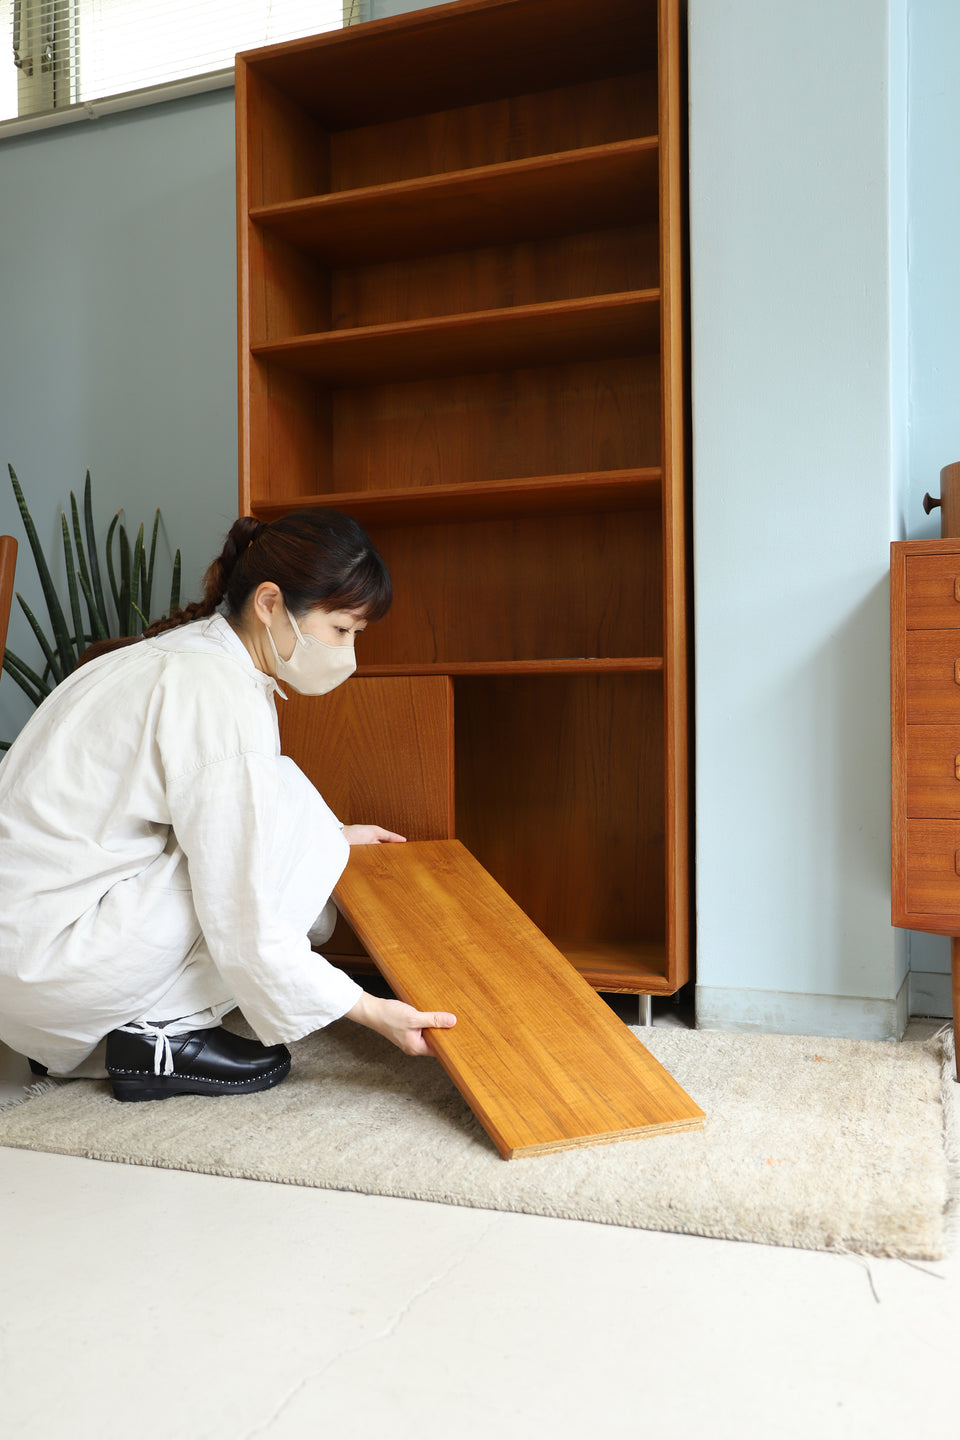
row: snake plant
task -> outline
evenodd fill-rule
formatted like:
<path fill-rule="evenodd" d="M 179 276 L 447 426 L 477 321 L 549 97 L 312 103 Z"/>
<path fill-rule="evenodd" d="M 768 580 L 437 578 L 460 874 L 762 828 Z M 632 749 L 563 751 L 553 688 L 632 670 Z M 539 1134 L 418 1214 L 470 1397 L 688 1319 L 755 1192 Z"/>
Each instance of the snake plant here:
<path fill-rule="evenodd" d="M 113 604 L 113 618 L 107 608 L 93 516 L 90 473 L 86 473 L 83 500 L 83 526 L 76 495 L 70 491 L 72 527 L 61 512 L 61 524 L 68 597 L 67 609 L 61 604 L 19 481 L 12 465 L 8 467 L 14 492 L 37 568 L 52 632 L 48 635 L 19 591 L 16 597 L 42 650 L 43 670 L 35 669 L 7 649 L 2 666 L 35 705 L 39 705 L 55 686 L 75 669 L 83 650 L 93 641 L 140 634 L 150 623 L 160 511 L 156 510 L 148 552 L 145 542 L 144 524 L 140 525 L 132 548 L 119 511 L 114 517 L 107 532 L 105 549 L 106 571 Z M 179 607 L 181 557 L 178 548 L 174 562 L 168 614 Z M 9 742 L 0 742 L 0 750 L 9 748 Z M 81 593 L 86 611 L 84 619 Z"/>

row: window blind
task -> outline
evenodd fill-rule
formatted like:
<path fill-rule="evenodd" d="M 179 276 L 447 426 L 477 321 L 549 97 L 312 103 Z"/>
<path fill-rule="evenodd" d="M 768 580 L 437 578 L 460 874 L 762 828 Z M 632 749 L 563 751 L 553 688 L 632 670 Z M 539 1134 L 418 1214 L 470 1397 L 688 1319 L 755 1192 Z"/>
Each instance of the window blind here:
<path fill-rule="evenodd" d="M 359 18 L 365 0 L 0 0 L 0 125 L 29 116 L 57 116 L 73 110 L 88 113 L 120 105 L 97 106 L 95 102 L 129 99 L 134 104 L 185 88 L 199 89 L 204 76 L 212 83 L 229 83 L 236 52 L 334 29 Z"/>

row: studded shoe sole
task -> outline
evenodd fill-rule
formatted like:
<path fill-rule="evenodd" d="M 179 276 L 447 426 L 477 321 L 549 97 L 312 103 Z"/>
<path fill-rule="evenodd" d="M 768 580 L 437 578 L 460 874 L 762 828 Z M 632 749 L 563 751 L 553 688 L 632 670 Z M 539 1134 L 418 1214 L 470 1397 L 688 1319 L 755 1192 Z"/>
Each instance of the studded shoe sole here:
<path fill-rule="evenodd" d="M 290 1064 L 288 1060 L 264 1073 L 245 1080 L 210 1079 L 199 1076 L 171 1074 L 159 1075 L 144 1071 L 119 1072 L 113 1069 L 110 1076 L 114 1095 L 117 1100 L 126 1101 L 162 1100 L 176 1095 L 193 1094 L 212 1096 L 258 1092 L 279 1084 L 289 1074 Z"/>
<path fill-rule="evenodd" d="M 247 1094 L 272 1088 L 285 1078 L 291 1067 L 290 1051 L 283 1045 L 266 1046 L 218 1027 L 168 1036 L 163 1028 L 144 1022 L 134 1022 L 107 1035 L 105 1067 L 110 1077 L 115 1098 L 122 1101 L 161 1100 L 187 1094 L 211 1096 Z"/>

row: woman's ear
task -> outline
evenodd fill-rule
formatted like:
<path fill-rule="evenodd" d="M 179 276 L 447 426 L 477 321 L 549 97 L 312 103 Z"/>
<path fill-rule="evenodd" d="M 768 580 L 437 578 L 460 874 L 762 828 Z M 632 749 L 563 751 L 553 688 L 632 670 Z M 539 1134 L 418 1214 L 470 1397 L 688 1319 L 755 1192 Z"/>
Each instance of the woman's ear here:
<path fill-rule="evenodd" d="M 282 593 L 275 582 L 264 581 L 256 589 L 253 596 L 253 613 L 260 622 L 269 629 L 276 613 L 282 613 L 283 609 Z"/>

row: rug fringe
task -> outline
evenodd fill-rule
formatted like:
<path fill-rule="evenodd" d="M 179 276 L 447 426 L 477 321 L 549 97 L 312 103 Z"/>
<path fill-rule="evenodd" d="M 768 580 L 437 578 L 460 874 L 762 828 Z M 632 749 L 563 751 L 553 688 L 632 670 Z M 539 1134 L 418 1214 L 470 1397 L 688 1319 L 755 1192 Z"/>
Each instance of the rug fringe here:
<path fill-rule="evenodd" d="M 956 1078 L 956 1054 L 954 1026 L 948 1022 L 925 1044 L 939 1057 L 941 1068 L 941 1094 L 944 1134 L 944 1149 L 948 1171 L 948 1197 L 944 1212 L 944 1246 L 949 1254 L 960 1246 L 960 1085 Z"/>
<path fill-rule="evenodd" d="M 60 1088 L 60 1082 L 56 1079 L 42 1078 L 22 1087 L 22 1094 L 0 1100 L 0 1113 L 13 1109 L 46 1093 Z"/>

